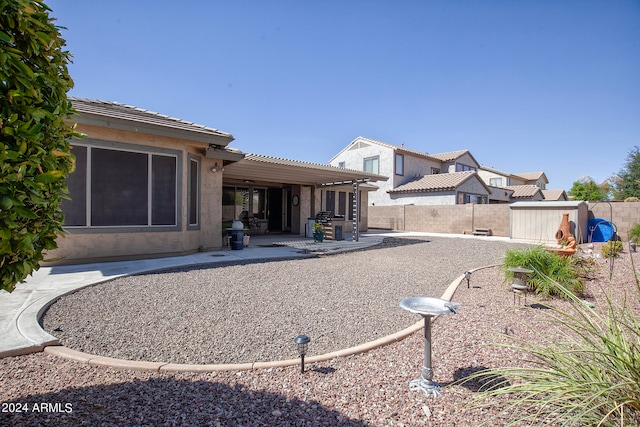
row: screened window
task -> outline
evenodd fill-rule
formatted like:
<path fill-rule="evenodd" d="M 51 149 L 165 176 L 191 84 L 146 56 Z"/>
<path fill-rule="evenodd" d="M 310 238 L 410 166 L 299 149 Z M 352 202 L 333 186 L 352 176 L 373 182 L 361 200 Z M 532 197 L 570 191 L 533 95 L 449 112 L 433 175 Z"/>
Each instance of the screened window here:
<path fill-rule="evenodd" d="M 338 195 L 338 215 L 340 215 L 344 217 L 346 216 L 347 192 L 339 192 Z"/>
<path fill-rule="evenodd" d="M 331 212 L 332 214 L 335 213 L 336 202 L 335 199 L 335 191 L 329 190 L 330 191 L 326 191 L 326 206 L 325 210 Z"/>
<path fill-rule="evenodd" d="M 145 153 L 127 152 L 104 149 L 93 148 L 91 154 L 92 158 L 91 177 L 91 226 L 119 226 L 148 225 L 149 179 L 149 155 Z"/>
<path fill-rule="evenodd" d="M 343 161 L 341 162 L 339 162 L 338 166 L 339 168 L 343 168 L 344 170 L 345 166 L 345 162 Z"/>
<path fill-rule="evenodd" d="M 63 200 L 61 207 L 65 215 L 64 224 L 67 226 L 87 226 L 87 220 L 87 155 L 88 151 L 87 147 L 81 146 L 74 146 L 71 151 L 75 155 L 76 161 L 76 170 L 68 176 L 66 180 L 68 188 L 70 200 Z"/>
<path fill-rule="evenodd" d="M 379 174 L 379 156 L 374 156 L 376 157 L 365 158 L 364 161 L 364 169 L 363 167 L 364 172 L 366 172 L 374 174 Z"/>
<path fill-rule="evenodd" d="M 195 158 L 189 158 L 189 169 L 188 173 L 189 178 L 188 185 L 188 210 L 189 226 L 198 226 L 200 214 L 199 209 L 200 204 L 199 197 L 199 189 L 200 185 L 199 172 L 199 161 Z"/>
<path fill-rule="evenodd" d="M 471 203 L 476 204 L 487 204 L 488 200 L 487 196 L 465 193 L 459 193 L 458 196 L 458 204 L 467 204 Z"/>
<path fill-rule="evenodd" d="M 395 154 L 395 174 L 398 175 L 404 175 L 404 155 L 400 154 Z"/>
<path fill-rule="evenodd" d="M 490 183 L 488 183 L 492 186 L 501 187 L 502 185 L 502 178 L 490 178 Z"/>
<path fill-rule="evenodd" d="M 456 166 L 456 172 L 469 171 L 475 171 L 476 169 L 475 167 L 457 163 Z"/>
<path fill-rule="evenodd" d="M 177 174 L 176 167 L 176 158 L 172 156 L 168 156 L 152 155 L 152 198 L 151 196 L 152 204 L 151 208 L 152 218 L 152 225 L 176 225 L 176 205 L 177 195 L 176 178 Z"/>
<path fill-rule="evenodd" d="M 76 157 L 76 170 L 68 177 L 67 182 L 71 199 L 63 201 L 62 208 L 65 215 L 65 227 L 118 227 L 141 226 L 177 226 L 177 156 L 173 155 L 135 151 L 127 151 L 100 147 L 74 146 L 71 151 Z"/>

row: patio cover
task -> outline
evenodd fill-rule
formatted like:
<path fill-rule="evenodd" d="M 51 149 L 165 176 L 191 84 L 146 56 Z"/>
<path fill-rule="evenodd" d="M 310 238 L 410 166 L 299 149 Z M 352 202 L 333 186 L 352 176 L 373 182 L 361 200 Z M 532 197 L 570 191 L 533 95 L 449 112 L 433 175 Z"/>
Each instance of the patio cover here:
<path fill-rule="evenodd" d="M 225 181 L 232 181 L 244 182 L 249 181 L 254 184 L 263 183 L 267 184 L 282 183 L 292 184 L 321 186 L 368 182 L 387 181 L 388 177 L 360 171 L 335 167 L 328 165 L 247 153 L 243 159 L 225 166 L 224 175 Z"/>

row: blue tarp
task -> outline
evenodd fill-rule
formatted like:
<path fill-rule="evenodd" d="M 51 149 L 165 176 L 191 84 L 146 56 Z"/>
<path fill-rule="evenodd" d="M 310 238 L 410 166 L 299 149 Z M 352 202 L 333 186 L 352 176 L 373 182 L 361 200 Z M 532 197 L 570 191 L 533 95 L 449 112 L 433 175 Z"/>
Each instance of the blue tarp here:
<path fill-rule="evenodd" d="M 613 237 L 614 233 L 614 227 L 612 223 L 602 218 L 594 218 L 588 221 L 589 239 L 590 242 L 607 242 Z"/>

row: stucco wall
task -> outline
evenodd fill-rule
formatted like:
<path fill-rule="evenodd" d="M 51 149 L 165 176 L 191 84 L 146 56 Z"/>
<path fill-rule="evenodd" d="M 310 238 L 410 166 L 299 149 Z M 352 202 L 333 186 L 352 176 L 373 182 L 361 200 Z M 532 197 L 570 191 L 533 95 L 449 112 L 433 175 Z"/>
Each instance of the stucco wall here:
<path fill-rule="evenodd" d="M 440 192 L 438 193 L 433 193 L 428 195 L 424 193 L 420 193 L 390 194 L 391 205 L 411 205 L 422 206 L 445 205 L 456 205 L 456 192 Z"/>
<path fill-rule="evenodd" d="M 404 156 L 404 176 L 394 175 L 393 178 L 393 189 L 412 180 L 417 176 L 422 176 L 431 174 L 433 168 L 441 169 L 441 163 L 436 161 L 431 161 L 424 158 L 405 153 Z M 379 183 L 375 184 L 379 186 Z"/>
<path fill-rule="evenodd" d="M 481 181 L 481 179 L 471 178 L 473 179 L 469 179 L 459 186 L 457 191 L 459 192 L 475 194 L 480 195 L 489 195 L 490 193 Z"/>
<path fill-rule="evenodd" d="M 362 140 L 360 147 L 347 150 L 342 153 L 330 163 L 334 166 L 338 166 L 339 162 L 344 162 L 346 169 L 363 170 L 364 166 L 364 159 L 372 157 L 379 156 L 379 174 L 391 178 L 387 181 L 380 181 L 375 184 L 380 188 L 375 193 L 370 195 L 369 200 L 370 203 L 383 204 L 388 198 L 386 191 L 393 187 L 394 167 L 393 150 L 389 148 L 385 147 Z"/>
<path fill-rule="evenodd" d="M 478 174 L 484 182 L 488 185 L 490 185 L 490 180 L 493 178 L 500 178 L 501 182 L 499 183 L 498 187 L 503 187 L 508 185 L 508 178 L 503 175 L 490 171 L 489 171 L 482 169 L 478 169 Z"/>
<path fill-rule="evenodd" d="M 627 202 L 618 201 L 614 202 L 601 202 L 597 203 L 593 202 L 588 204 L 590 210 L 589 219 L 594 218 L 602 218 L 615 224 L 618 234 L 623 241 L 628 241 L 628 230 L 635 224 L 640 222 L 640 202 Z"/>
<path fill-rule="evenodd" d="M 58 248 L 47 253 L 47 259 L 59 259 L 53 263 L 66 263 L 113 259 L 128 259 L 138 257 L 161 256 L 186 253 L 197 251 L 199 247 L 218 248 L 222 246 L 222 172 L 214 173 L 210 170 L 216 162 L 221 166 L 222 160 L 205 158 L 202 151 L 206 144 L 158 136 L 79 124 L 77 130 L 88 135 L 90 139 L 110 143 L 129 144 L 182 151 L 181 166 L 182 173 L 179 181 L 181 185 L 180 217 L 179 231 L 146 231 L 136 227 L 129 229 L 118 228 L 111 230 L 105 228 L 85 229 L 68 228 L 66 236 L 57 240 Z M 200 163 L 200 229 L 187 230 L 188 166 L 189 154 L 196 156 Z M 78 140 L 79 144 L 90 142 L 89 140 Z"/>
<path fill-rule="evenodd" d="M 475 228 L 490 228 L 493 235 L 509 237 L 509 205 L 466 204 L 464 205 L 398 206 L 377 206 L 369 207 L 369 227 L 386 229 L 458 234 L 469 233 Z"/>
<path fill-rule="evenodd" d="M 510 237 L 510 204 L 492 204 L 488 205 L 472 204 L 465 205 L 411 206 L 372 206 L 368 207 L 369 217 L 369 227 L 385 229 L 415 231 L 447 233 L 457 234 L 470 231 L 474 228 L 490 228 L 495 236 Z M 579 214 L 590 218 L 599 217 L 612 222 L 616 225 L 618 234 L 623 241 L 628 241 L 628 230 L 635 224 L 640 222 L 640 202 L 602 202 L 587 204 L 588 212 Z M 523 217 L 522 225 L 526 224 L 530 229 L 544 227 L 544 231 L 538 231 L 536 236 L 529 231 L 526 237 L 523 232 L 513 238 L 529 238 L 533 240 L 555 243 L 554 237 L 561 220 L 563 212 L 568 212 L 572 209 L 560 209 L 553 212 L 552 217 L 545 216 L 544 220 L 530 218 L 525 221 Z M 583 223 L 578 229 L 587 228 Z M 570 217 L 572 221 L 576 222 L 577 218 Z M 538 227 L 537 222 L 545 223 Z M 581 217 L 579 221 L 584 221 Z"/>

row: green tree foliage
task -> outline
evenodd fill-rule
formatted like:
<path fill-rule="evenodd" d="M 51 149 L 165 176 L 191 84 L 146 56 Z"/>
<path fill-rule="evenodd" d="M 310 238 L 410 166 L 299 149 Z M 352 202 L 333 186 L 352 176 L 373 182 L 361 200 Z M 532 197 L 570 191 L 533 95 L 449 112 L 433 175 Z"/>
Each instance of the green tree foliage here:
<path fill-rule="evenodd" d="M 600 185 L 596 184 L 592 178 L 587 176 L 574 182 L 568 194 L 573 200 L 586 201 L 598 201 L 606 199 L 607 191 Z"/>
<path fill-rule="evenodd" d="M 628 154 L 625 165 L 622 170 L 618 174 L 615 184 L 614 197 L 615 200 L 624 200 L 631 197 L 635 197 L 640 198 L 640 148 L 636 145 Z"/>
<path fill-rule="evenodd" d="M 65 180 L 74 167 L 74 159 L 70 152 L 69 140 L 74 136 L 80 136 L 65 121 L 73 111 L 66 92 L 74 85 L 66 69 L 71 55 L 63 49 L 65 43 L 49 15 L 50 9 L 41 2 L 29 0 L 0 0 L 0 287 L 11 292 L 17 284 L 38 268 L 46 250 L 57 248 L 55 238 L 62 233 L 63 215 L 60 205 L 67 191 Z"/>

